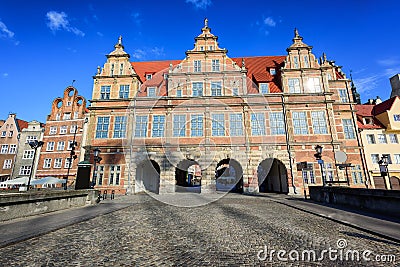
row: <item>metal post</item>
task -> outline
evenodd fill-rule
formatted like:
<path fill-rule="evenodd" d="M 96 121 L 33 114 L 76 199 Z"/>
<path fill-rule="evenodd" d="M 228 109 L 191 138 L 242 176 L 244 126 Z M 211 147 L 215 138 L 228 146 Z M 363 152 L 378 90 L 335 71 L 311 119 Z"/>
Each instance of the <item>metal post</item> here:
<path fill-rule="evenodd" d="M 73 142 L 71 147 L 70 156 L 68 159 L 69 159 L 69 163 L 67 172 L 66 181 L 64 188 L 64 190 L 67 190 L 68 179 L 70 171 L 72 164 L 72 160 L 74 151 L 73 147 L 75 148 L 76 135 L 77 129 L 78 127 L 76 123 L 75 125 L 75 129 L 74 133 Z"/>
<path fill-rule="evenodd" d="M 29 190 L 31 179 L 33 172 L 34 165 L 36 156 L 37 147 L 35 147 L 34 151 L 34 155 L 33 160 L 31 166 L 30 174 L 29 176 L 27 188 L 27 191 L 29 191 Z"/>
<path fill-rule="evenodd" d="M 92 180 L 90 187 L 90 188 L 94 188 L 96 179 L 96 158 L 94 161 L 94 166 Z"/>

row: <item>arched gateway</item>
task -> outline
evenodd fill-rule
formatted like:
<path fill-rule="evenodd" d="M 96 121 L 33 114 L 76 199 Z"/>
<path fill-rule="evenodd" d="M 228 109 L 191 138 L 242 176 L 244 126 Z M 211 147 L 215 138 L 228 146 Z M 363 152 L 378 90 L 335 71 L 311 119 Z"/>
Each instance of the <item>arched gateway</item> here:
<path fill-rule="evenodd" d="M 146 160 L 138 165 L 137 164 L 136 173 L 136 192 L 149 191 L 147 192 L 159 193 L 160 181 L 160 167 L 156 161 L 152 160 Z"/>
<path fill-rule="evenodd" d="M 257 171 L 258 180 L 259 188 L 259 192 L 265 192 L 288 193 L 289 191 L 288 185 L 287 170 L 284 164 L 280 160 L 273 158 L 269 158 L 262 161 L 259 165 Z"/>
<path fill-rule="evenodd" d="M 239 162 L 233 159 L 225 158 L 218 163 L 216 169 L 215 173 L 216 183 L 216 191 L 225 191 L 241 193 L 243 192 L 243 171 L 241 166 Z"/>

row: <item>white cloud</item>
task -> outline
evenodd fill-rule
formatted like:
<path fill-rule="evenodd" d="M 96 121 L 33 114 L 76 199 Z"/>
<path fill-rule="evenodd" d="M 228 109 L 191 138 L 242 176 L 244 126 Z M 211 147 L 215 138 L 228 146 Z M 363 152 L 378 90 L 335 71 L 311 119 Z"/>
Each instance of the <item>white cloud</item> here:
<path fill-rule="evenodd" d="M 400 66 L 396 66 L 396 67 L 387 68 L 382 70 L 381 72 L 377 73 L 374 75 L 366 76 L 359 78 L 355 78 L 354 81 L 356 87 L 358 92 L 360 93 L 364 93 L 371 92 L 378 89 L 379 83 L 382 83 L 384 79 L 388 87 L 389 85 L 389 78 L 400 72 Z M 360 73 L 360 71 L 356 72 L 352 74 L 359 73 Z"/>
<path fill-rule="evenodd" d="M 10 31 L 4 23 L 0 21 L 0 33 L 2 37 L 9 38 L 13 38 L 15 34 L 13 33 L 15 32 Z"/>
<path fill-rule="evenodd" d="M 62 12 L 51 11 L 47 12 L 46 16 L 48 20 L 47 26 L 54 32 L 60 30 L 65 30 L 79 36 L 85 36 L 85 34 L 80 30 L 74 27 L 70 26 L 70 24 L 67 18 L 67 14 L 63 12 Z"/>
<path fill-rule="evenodd" d="M 104 34 L 100 32 L 96 32 L 97 35 L 101 37 L 105 36 L 104 35 Z"/>
<path fill-rule="evenodd" d="M 274 21 L 272 17 L 268 17 L 264 19 L 264 24 L 270 27 L 274 27 L 276 26 L 276 22 Z"/>
<path fill-rule="evenodd" d="M 202 9 L 206 9 L 207 7 L 207 6 L 211 5 L 212 1 L 210 0 L 186 0 L 186 3 L 190 3 L 194 5 L 197 8 Z"/>
<path fill-rule="evenodd" d="M 133 54 L 131 54 L 132 57 L 140 60 L 149 59 L 155 59 L 165 56 L 164 49 L 163 47 L 155 47 L 151 48 L 136 49 Z"/>
<path fill-rule="evenodd" d="M 146 55 L 147 54 L 144 50 L 140 49 L 136 49 L 132 55 L 133 58 L 139 59 L 143 59 Z"/>
<path fill-rule="evenodd" d="M 400 65 L 400 60 L 397 58 L 388 58 L 386 59 L 382 59 L 377 61 L 378 64 L 384 66 L 389 66 Z"/>
<path fill-rule="evenodd" d="M 137 26 L 140 26 L 142 21 L 141 17 L 139 12 L 132 12 L 131 15 L 132 20 L 134 21 Z"/>
<path fill-rule="evenodd" d="M 8 73 L 4 73 L 1 75 L 5 78 L 9 76 L 9 74 Z"/>
<path fill-rule="evenodd" d="M 151 53 L 155 55 L 157 57 L 165 55 L 164 53 L 164 49 L 163 47 L 159 48 L 160 47 L 155 47 L 151 49 Z"/>

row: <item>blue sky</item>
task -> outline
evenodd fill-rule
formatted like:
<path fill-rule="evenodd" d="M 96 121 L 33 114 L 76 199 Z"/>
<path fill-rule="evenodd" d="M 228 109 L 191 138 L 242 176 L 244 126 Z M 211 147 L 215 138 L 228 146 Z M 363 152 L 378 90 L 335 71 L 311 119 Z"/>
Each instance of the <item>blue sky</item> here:
<path fill-rule="evenodd" d="M 350 69 L 363 102 L 378 95 L 383 99 L 388 99 L 391 90 L 388 78 L 400 72 L 398 1 L 353 0 L 341 1 L 263 1 L 257 0 L 235 1 L 210 0 L 130 1 L 77 0 L 61 1 L 36 1 L 14 0 L 2 1 L 0 9 L 0 88 L 1 95 L 0 118 L 5 119 L 10 112 L 15 112 L 20 119 L 45 121 L 50 111 L 53 99 L 62 95 L 63 90 L 75 80 L 74 85 L 83 96 L 90 100 L 94 76 L 98 65 L 102 66 L 106 60 L 105 55 L 112 51 L 119 35 L 123 36 L 124 49 L 131 55 L 131 61 L 183 59 L 187 50 L 193 48 L 194 39 L 200 32 L 204 18 L 208 18 L 212 32 L 218 36 L 220 47 L 227 48 L 229 57 L 268 55 L 284 55 L 293 38 L 293 29 L 297 27 L 306 44 L 312 45 L 314 54 L 319 58 L 324 51 L 329 60 L 335 60 L 349 76 Z"/>

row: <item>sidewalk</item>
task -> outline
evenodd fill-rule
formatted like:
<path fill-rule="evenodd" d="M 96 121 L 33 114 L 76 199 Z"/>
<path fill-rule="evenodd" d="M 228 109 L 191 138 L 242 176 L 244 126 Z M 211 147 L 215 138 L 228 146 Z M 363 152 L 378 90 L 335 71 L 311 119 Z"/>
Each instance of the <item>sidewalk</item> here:
<path fill-rule="evenodd" d="M 0 224 L 0 248 L 10 244 L 18 242 L 50 232 L 71 225 L 94 218 L 95 217 L 113 212 L 125 208 L 134 204 L 133 202 L 129 203 L 122 203 L 122 201 L 113 202 L 105 201 L 99 204 L 64 210 L 39 215 L 16 219 L 4 222 Z"/>
<path fill-rule="evenodd" d="M 334 205 L 327 205 L 310 200 L 306 200 L 302 197 L 284 195 L 270 194 L 260 194 L 259 196 L 268 198 L 278 203 L 306 212 L 322 217 L 326 218 L 339 223 L 356 228 L 356 229 L 388 239 L 395 241 L 400 243 L 400 219 L 386 217 L 382 215 L 369 212 L 356 210 L 352 208 L 345 207 Z"/>

